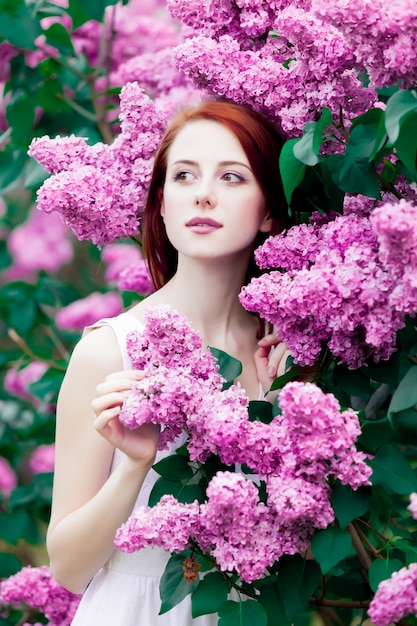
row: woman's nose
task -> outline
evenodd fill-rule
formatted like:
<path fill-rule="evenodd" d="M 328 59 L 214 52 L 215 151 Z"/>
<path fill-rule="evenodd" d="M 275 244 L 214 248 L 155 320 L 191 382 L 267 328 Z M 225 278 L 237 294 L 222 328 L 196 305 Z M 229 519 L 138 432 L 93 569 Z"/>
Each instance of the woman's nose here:
<path fill-rule="evenodd" d="M 211 185 L 207 183 L 202 182 L 197 190 L 195 198 L 195 205 L 205 208 L 214 208 L 217 203 L 217 199 L 213 189 Z"/>

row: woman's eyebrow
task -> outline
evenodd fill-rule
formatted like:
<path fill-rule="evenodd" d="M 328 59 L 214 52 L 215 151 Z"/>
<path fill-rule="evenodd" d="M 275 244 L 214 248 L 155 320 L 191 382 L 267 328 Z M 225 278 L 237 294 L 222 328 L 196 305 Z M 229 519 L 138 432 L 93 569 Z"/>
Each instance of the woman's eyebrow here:
<path fill-rule="evenodd" d="M 222 167 L 227 166 L 239 165 L 244 167 L 251 171 L 252 171 L 251 167 L 243 162 L 230 160 L 231 161 L 221 161 L 218 165 Z M 182 164 L 190 165 L 194 166 L 198 166 L 198 162 L 192 160 L 186 159 L 180 159 L 173 162 L 173 165 Z"/>

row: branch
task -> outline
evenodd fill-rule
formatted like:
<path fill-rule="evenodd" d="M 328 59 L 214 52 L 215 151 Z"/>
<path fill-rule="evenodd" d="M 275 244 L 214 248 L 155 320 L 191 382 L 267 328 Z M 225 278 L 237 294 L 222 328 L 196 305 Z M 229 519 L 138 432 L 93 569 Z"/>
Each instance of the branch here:
<path fill-rule="evenodd" d="M 370 600 L 362 601 L 333 600 L 327 599 L 320 600 L 317 598 L 310 598 L 308 602 L 310 605 L 330 607 L 349 608 L 368 608 L 370 604 Z"/>
<path fill-rule="evenodd" d="M 66 368 L 58 365 L 55 361 L 41 357 L 37 355 L 32 351 L 24 340 L 13 328 L 9 328 L 7 332 L 11 340 L 28 356 L 33 360 L 42 361 L 47 364 L 51 368 L 60 371 L 66 371 Z"/>
<path fill-rule="evenodd" d="M 352 543 L 356 551 L 363 566 L 367 569 L 368 571 L 372 564 L 372 561 L 369 556 L 369 555 L 365 549 L 363 544 L 356 529 L 351 522 L 347 527 L 349 534 L 351 535 Z"/>

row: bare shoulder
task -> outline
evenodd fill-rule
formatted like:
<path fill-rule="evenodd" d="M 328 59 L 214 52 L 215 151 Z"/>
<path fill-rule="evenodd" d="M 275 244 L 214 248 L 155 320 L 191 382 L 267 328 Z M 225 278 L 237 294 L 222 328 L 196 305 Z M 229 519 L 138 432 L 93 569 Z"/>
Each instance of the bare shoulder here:
<path fill-rule="evenodd" d="M 77 369 L 91 373 L 96 372 L 98 377 L 102 377 L 110 373 L 123 369 L 122 357 L 120 351 L 114 332 L 110 326 L 103 326 L 90 331 L 81 338 L 74 348 L 68 368 L 68 375 Z"/>

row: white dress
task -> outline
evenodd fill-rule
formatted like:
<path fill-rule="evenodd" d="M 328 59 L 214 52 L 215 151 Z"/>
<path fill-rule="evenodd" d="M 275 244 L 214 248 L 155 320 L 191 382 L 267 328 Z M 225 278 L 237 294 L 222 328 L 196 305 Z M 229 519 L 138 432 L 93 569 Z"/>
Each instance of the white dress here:
<path fill-rule="evenodd" d="M 160 547 L 146 548 L 131 554 L 123 553 L 116 550 L 103 568 L 96 574 L 83 595 L 80 605 L 72 622 L 72 626 L 215 626 L 219 623 L 217 614 L 206 615 L 193 619 L 191 615 L 190 594 L 179 604 L 163 615 L 158 615 L 160 607 L 159 583 L 170 555 Z M 124 369 L 131 369 L 132 365 L 126 350 L 126 335 L 133 330 L 143 330 L 142 323 L 129 313 L 124 313 L 114 318 L 101 320 L 85 331 L 105 325 L 111 326 L 117 339 L 123 359 Z M 136 502 L 134 509 L 141 505 L 147 505 L 149 496 L 158 475 L 152 468 L 147 475 Z M 111 473 L 123 459 L 123 453 L 116 448 L 111 469 Z M 158 451 L 156 461 L 173 452 L 173 445 L 170 450 Z M 177 440 L 175 447 L 184 443 Z"/>

